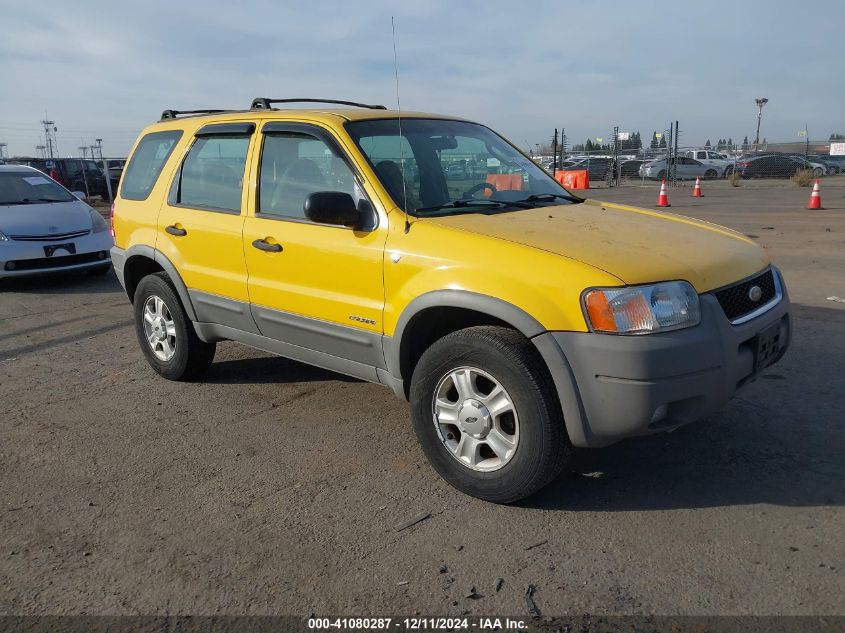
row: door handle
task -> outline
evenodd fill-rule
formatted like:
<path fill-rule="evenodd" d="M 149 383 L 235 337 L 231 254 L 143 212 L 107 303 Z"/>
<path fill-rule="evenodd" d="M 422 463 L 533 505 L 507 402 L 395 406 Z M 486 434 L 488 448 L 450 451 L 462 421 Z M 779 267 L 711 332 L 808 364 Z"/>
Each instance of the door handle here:
<path fill-rule="evenodd" d="M 282 245 L 277 243 L 270 243 L 263 239 L 257 239 L 252 242 L 253 247 L 263 251 L 270 252 L 281 252 L 283 249 Z"/>
<path fill-rule="evenodd" d="M 183 236 L 187 235 L 187 230 L 179 227 L 175 225 L 170 225 L 165 228 L 166 233 L 176 236 Z"/>

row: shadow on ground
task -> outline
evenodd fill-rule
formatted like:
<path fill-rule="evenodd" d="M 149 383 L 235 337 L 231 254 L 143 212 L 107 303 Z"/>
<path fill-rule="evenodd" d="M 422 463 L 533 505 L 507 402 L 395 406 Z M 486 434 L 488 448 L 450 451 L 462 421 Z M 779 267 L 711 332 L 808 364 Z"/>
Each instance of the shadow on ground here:
<path fill-rule="evenodd" d="M 73 271 L 45 274 L 29 277 L 20 277 L 0 279 L 0 292 L 12 292 L 50 295 L 69 294 L 103 294 L 119 292 L 124 292 L 113 271 L 113 270 L 101 275 L 91 274 L 84 271 Z"/>
<path fill-rule="evenodd" d="M 221 384 L 272 384 L 339 381 L 344 382 L 364 382 L 354 378 L 278 356 L 263 356 L 241 359 L 215 362 L 203 377 L 202 382 Z"/>

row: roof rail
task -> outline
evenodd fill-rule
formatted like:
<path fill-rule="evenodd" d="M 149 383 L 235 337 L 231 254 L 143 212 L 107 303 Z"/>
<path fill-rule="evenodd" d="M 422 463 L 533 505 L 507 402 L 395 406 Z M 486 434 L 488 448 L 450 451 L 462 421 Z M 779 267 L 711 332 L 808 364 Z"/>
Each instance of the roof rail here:
<path fill-rule="evenodd" d="M 161 115 L 161 120 L 175 119 L 180 115 L 190 115 L 213 114 L 227 112 L 227 110 L 219 109 L 185 110 L 182 111 L 170 109 L 165 109 Z"/>
<path fill-rule="evenodd" d="M 304 98 L 272 99 L 261 97 L 253 99 L 250 110 L 260 109 L 267 110 L 272 109 L 272 104 L 279 103 L 324 103 L 350 106 L 370 109 L 387 110 L 385 106 L 381 105 L 367 104 L 356 102 L 340 100 L 324 99 Z"/>

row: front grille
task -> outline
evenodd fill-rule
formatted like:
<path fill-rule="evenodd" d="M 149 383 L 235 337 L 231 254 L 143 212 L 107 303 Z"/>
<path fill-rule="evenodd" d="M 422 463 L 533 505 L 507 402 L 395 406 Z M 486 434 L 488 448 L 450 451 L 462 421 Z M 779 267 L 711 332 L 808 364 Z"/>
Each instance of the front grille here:
<path fill-rule="evenodd" d="M 11 235 L 7 236 L 12 240 L 19 241 L 58 241 L 76 238 L 87 235 L 92 231 L 88 230 L 77 231 L 59 234 L 33 235 Z"/>
<path fill-rule="evenodd" d="M 773 271 L 770 269 L 755 277 L 750 279 L 714 292 L 715 296 L 728 319 L 734 321 L 748 314 L 773 300 L 778 295 Z M 749 289 L 756 285 L 762 290 L 762 297 L 757 301 L 752 301 L 749 297 Z"/>
<path fill-rule="evenodd" d="M 88 253 L 54 257 L 7 261 L 4 268 L 8 271 L 27 271 L 57 268 L 101 261 L 105 263 L 109 254 L 105 251 L 98 252 Z"/>

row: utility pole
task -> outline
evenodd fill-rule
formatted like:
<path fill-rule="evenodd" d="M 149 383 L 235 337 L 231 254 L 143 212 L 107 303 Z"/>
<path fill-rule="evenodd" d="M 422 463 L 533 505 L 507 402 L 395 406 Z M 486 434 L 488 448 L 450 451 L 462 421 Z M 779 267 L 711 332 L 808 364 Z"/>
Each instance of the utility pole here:
<path fill-rule="evenodd" d="M 755 101 L 757 105 L 758 109 L 758 116 L 757 127 L 754 145 L 755 153 L 759 144 L 759 139 L 763 107 L 769 102 L 768 98 L 756 98 Z"/>
<path fill-rule="evenodd" d="M 5 142 L 0 142 L 0 159 L 4 158 L 5 152 L 5 148 L 9 145 Z"/>
<path fill-rule="evenodd" d="M 102 138 L 96 138 L 95 141 L 97 144 L 98 151 L 100 159 L 103 160 L 102 145 Z"/>
<path fill-rule="evenodd" d="M 39 154 L 40 159 L 41 158 L 46 158 L 46 145 L 40 144 L 42 145 L 36 145 L 35 148 Z"/>
<path fill-rule="evenodd" d="M 807 124 L 805 121 L 805 129 L 804 127 L 806 141 L 805 142 L 805 158 L 806 160 L 809 155 L 809 134 L 807 126 Z"/>
<path fill-rule="evenodd" d="M 54 158 L 58 152 L 55 134 L 58 131 L 54 121 L 47 119 L 45 112 L 45 119 L 40 122 L 44 126 L 45 140 L 50 159 Z"/>
<path fill-rule="evenodd" d="M 560 157 L 561 166 L 562 166 L 564 155 L 566 152 L 567 138 L 565 132 L 565 128 L 561 127 L 561 132 Z"/>
<path fill-rule="evenodd" d="M 557 168 L 557 156 L 558 136 L 558 132 L 557 128 L 554 128 L 553 145 L 553 155 L 552 172 L 553 177 Z"/>

